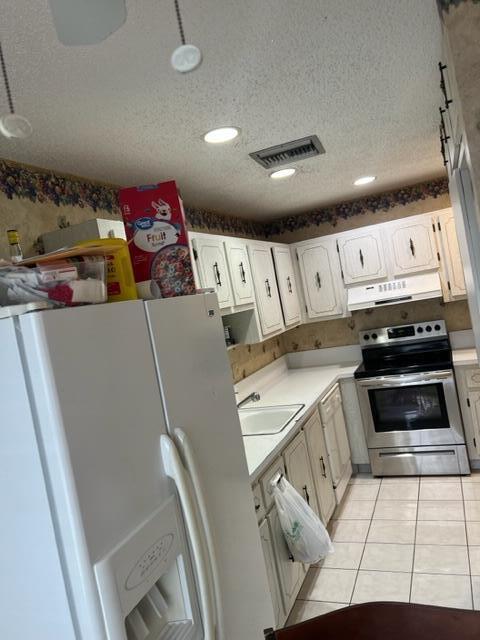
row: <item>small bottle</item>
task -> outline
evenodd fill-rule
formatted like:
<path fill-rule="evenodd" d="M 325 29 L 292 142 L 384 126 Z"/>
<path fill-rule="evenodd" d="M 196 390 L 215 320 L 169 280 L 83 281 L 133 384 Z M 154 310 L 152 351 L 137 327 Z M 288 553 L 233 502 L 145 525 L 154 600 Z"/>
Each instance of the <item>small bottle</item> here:
<path fill-rule="evenodd" d="M 7 236 L 9 245 L 10 255 L 10 259 L 12 263 L 17 263 L 23 260 L 23 253 L 19 241 L 19 232 L 15 229 L 11 229 L 7 231 Z"/>

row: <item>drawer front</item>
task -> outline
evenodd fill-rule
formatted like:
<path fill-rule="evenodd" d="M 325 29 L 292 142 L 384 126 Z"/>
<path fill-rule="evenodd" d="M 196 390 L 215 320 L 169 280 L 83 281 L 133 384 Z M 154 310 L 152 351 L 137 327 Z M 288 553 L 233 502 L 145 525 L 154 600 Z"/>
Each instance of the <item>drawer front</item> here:
<path fill-rule="evenodd" d="M 282 458 L 278 458 L 261 477 L 259 483 L 261 487 L 263 496 L 265 508 L 267 512 L 273 504 L 274 500 L 272 495 L 270 491 L 270 482 L 275 475 L 279 472 L 285 474 L 285 467 Z"/>
<path fill-rule="evenodd" d="M 260 484 L 257 484 L 252 487 L 253 498 L 255 510 L 256 515 L 259 522 L 264 518 L 265 512 L 264 502 L 261 489 Z"/>
<path fill-rule="evenodd" d="M 480 388 L 480 368 L 474 367 L 476 368 L 468 369 L 465 373 L 465 378 L 468 389 Z"/>

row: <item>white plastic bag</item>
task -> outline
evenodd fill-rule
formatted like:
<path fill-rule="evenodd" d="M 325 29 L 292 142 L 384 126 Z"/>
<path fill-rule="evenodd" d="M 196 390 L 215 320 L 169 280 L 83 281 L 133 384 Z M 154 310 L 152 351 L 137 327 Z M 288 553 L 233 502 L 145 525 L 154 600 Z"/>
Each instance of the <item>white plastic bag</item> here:
<path fill-rule="evenodd" d="M 278 480 L 273 480 L 271 485 L 283 533 L 289 549 L 295 561 L 313 564 L 326 557 L 328 553 L 333 553 L 334 549 L 327 531 L 320 519 L 303 498 L 283 476 Z"/>

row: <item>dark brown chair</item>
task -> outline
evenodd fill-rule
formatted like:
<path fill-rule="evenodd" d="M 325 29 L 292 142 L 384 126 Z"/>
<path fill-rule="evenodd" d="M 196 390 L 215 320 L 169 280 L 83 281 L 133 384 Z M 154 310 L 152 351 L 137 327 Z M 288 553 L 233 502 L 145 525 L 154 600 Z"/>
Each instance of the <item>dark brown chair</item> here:
<path fill-rule="evenodd" d="M 271 629 L 265 631 L 265 640 L 480 640 L 480 612 L 426 605 L 389 602 L 377 602 L 356 605 L 331 612 L 275 632 Z"/>

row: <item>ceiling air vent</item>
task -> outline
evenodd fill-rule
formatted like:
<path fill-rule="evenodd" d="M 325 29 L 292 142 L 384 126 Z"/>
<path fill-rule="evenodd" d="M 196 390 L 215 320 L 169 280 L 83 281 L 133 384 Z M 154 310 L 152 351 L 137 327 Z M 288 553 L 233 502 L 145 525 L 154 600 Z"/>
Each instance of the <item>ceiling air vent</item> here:
<path fill-rule="evenodd" d="M 325 153 L 325 149 L 316 135 L 312 135 L 298 140 L 292 141 L 278 145 L 255 152 L 249 154 L 252 158 L 266 169 L 270 169 L 282 165 L 302 160 Z"/>

